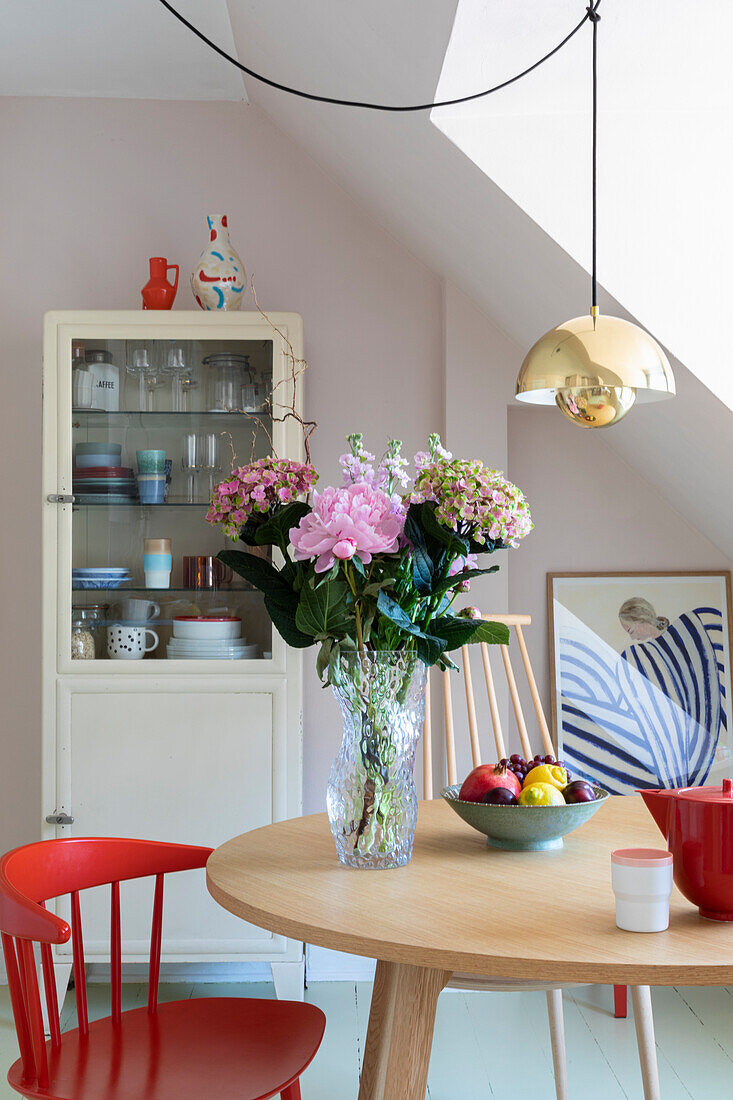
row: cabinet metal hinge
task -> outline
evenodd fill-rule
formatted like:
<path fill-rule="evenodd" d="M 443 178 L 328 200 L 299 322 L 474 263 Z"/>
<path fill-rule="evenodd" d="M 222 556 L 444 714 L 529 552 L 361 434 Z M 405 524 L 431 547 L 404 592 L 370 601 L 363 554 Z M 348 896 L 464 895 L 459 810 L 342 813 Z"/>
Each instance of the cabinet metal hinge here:
<path fill-rule="evenodd" d="M 75 496 L 68 494 L 49 494 L 47 497 L 47 501 L 51 503 L 64 504 L 71 504 L 75 503 Z"/>
<path fill-rule="evenodd" d="M 70 825 L 74 823 L 74 819 L 73 816 L 63 813 L 54 813 L 47 815 L 45 819 L 46 823 L 53 825 Z"/>

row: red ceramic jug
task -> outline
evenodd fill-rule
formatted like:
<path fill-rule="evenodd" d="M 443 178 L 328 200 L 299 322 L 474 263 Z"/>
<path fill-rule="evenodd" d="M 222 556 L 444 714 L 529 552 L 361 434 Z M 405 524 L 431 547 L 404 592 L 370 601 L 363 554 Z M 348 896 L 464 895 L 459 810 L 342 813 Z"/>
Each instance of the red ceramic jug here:
<path fill-rule="evenodd" d="M 177 292 L 179 273 L 179 266 L 175 264 L 168 264 L 165 257 L 151 257 L 149 261 L 150 269 L 150 278 L 142 289 L 143 309 L 156 309 L 160 310 L 171 309 Z M 175 279 L 173 285 L 167 280 L 167 270 L 175 270 Z"/>
<path fill-rule="evenodd" d="M 733 782 L 725 778 L 720 786 L 641 790 L 641 794 L 673 854 L 673 875 L 675 883 L 683 895 L 699 908 L 701 916 L 720 921 L 733 921 Z"/>

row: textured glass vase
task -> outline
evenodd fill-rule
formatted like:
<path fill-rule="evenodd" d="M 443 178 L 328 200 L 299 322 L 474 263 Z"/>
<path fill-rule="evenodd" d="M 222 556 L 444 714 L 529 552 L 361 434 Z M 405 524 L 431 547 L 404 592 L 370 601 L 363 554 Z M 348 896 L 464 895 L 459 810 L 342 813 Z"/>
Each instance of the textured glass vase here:
<path fill-rule="evenodd" d="M 423 726 L 427 668 L 415 655 L 396 652 L 349 653 L 340 657 L 333 689 L 341 708 L 344 728 L 342 744 L 331 768 L 327 793 L 328 816 L 340 861 L 352 867 L 370 869 L 391 868 L 404 865 L 411 860 L 417 814 L 417 801 L 413 773 L 416 746 Z"/>

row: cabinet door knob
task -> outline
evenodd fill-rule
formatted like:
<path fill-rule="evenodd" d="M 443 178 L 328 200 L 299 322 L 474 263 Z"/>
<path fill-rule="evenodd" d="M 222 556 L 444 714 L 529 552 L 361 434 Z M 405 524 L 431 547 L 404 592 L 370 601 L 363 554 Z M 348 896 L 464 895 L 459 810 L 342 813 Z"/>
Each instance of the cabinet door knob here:
<path fill-rule="evenodd" d="M 70 825 L 74 823 L 74 817 L 65 813 L 54 813 L 46 816 L 45 820 L 48 824 L 55 825 Z"/>

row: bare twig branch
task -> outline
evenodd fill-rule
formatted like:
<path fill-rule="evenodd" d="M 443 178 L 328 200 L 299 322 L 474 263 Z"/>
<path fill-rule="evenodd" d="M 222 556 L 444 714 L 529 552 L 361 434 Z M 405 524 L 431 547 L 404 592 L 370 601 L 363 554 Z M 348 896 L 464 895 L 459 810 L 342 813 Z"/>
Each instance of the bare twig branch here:
<path fill-rule="evenodd" d="M 283 343 L 284 353 L 289 365 L 288 376 L 273 386 L 272 396 L 265 402 L 269 408 L 273 422 L 284 422 L 291 418 L 298 423 L 303 434 L 303 443 L 306 461 L 311 463 L 310 438 L 318 426 L 316 421 L 304 420 L 297 408 L 297 387 L 308 366 L 307 361 L 296 356 L 291 342 L 284 333 L 271 319 L 260 306 L 258 301 L 253 277 L 250 277 L 250 285 L 257 310 L 273 331 L 279 335 Z M 275 401 L 276 391 L 283 386 L 290 386 L 290 401 L 280 404 Z M 259 421 L 268 438 L 274 454 L 274 446 L 271 434 L 263 423 Z M 282 411 L 282 415 L 276 415 L 275 409 Z"/>

